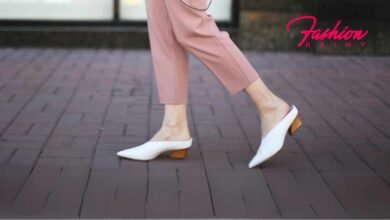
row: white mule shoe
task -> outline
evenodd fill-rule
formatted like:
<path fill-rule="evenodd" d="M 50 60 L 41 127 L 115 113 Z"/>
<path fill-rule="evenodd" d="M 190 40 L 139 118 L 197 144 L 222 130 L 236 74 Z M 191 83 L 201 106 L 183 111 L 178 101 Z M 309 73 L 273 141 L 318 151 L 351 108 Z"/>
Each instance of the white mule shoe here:
<path fill-rule="evenodd" d="M 188 139 L 190 140 L 184 141 L 148 141 L 141 145 L 127 149 L 117 152 L 117 156 L 118 156 L 130 159 L 139 160 L 150 160 L 155 158 L 165 151 L 170 151 L 170 157 L 173 158 L 180 159 L 184 158 L 187 154 L 188 150 L 192 144 L 192 138 Z"/>
<path fill-rule="evenodd" d="M 286 116 L 273 128 L 268 132 L 265 137 L 262 137 L 261 144 L 257 151 L 256 155 L 253 157 L 249 163 L 249 168 L 255 167 L 255 166 L 259 165 L 280 151 L 283 145 L 286 133 L 288 131 L 290 135 L 294 134 L 299 128 L 303 124 L 298 114 L 298 109 L 293 104 L 289 110 Z"/>

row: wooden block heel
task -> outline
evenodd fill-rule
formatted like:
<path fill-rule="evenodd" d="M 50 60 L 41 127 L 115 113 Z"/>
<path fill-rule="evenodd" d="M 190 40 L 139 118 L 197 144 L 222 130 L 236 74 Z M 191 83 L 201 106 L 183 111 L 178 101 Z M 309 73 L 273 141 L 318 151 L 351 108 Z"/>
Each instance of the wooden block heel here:
<path fill-rule="evenodd" d="M 186 157 L 188 152 L 188 148 L 186 149 L 176 150 L 170 151 L 170 158 L 178 159 L 182 159 Z"/>
<path fill-rule="evenodd" d="M 298 114 L 292 123 L 288 130 L 289 135 L 293 135 L 301 126 L 302 125 L 302 121 L 299 115 Z"/>

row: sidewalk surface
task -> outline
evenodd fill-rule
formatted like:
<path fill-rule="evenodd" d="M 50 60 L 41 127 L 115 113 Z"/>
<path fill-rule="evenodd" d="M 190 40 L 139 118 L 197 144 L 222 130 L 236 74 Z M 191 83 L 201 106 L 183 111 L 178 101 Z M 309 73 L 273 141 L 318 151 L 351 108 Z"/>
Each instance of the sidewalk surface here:
<path fill-rule="evenodd" d="M 320 56 L 309 54 L 244 52 L 270 88 L 278 95 L 299 108 L 304 125 L 295 136 L 287 136 L 282 152 L 263 165 L 249 170 L 248 163 L 259 146 L 260 136 L 260 122 L 253 105 L 243 92 L 230 97 L 217 78 L 194 57 L 190 56 L 190 89 L 188 115 L 194 143 L 185 160 L 172 160 L 165 154 L 150 162 L 133 161 L 117 158 L 116 152 L 145 142 L 160 128 L 164 107 L 158 102 L 150 54 L 148 50 L 1 48 L 0 56 L 0 217 L 9 218 L 250 218 L 390 218 L 390 57 L 344 56 Z"/>

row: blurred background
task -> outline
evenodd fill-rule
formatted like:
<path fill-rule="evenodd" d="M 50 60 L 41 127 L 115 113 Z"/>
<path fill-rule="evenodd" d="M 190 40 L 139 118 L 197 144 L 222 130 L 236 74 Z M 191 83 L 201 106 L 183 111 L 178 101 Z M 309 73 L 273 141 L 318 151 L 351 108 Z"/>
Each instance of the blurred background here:
<path fill-rule="evenodd" d="M 390 35 L 389 26 L 390 18 L 389 14 L 390 4 L 388 0 L 283 0 L 279 1 L 271 0 L 214 0 L 208 11 L 214 18 L 221 29 L 229 32 L 231 37 L 241 48 L 251 50 L 304 50 L 316 53 L 344 53 L 390 55 Z M 0 46 L 39 46 L 62 47 L 99 47 L 122 48 L 145 48 L 149 47 L 146 24 L 145 0 L 0 0 Z M 286 33 L 285 26 L 288 21 L 297 16 L 310 14 L 316 16 L 319 20 L 319 26 L 332 28 L 338 19 L 343 19 L 343 25 L 349 25 L 353 28 L 370 30 L 366 40 L 367 46 L 363 49 L 357 46 L 348 49 L 344 47 L 332 48 L 320 48 L 315 43 L 310 49 L 297 48 L 296 44 L 301 38 L 299 33 L 300 29 L 296 27 L 292 33 Z"/>

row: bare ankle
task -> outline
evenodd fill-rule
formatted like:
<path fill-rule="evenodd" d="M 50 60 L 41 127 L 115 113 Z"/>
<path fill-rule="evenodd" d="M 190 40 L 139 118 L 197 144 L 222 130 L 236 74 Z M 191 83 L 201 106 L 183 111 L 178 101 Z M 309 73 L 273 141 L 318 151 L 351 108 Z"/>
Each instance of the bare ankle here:
<path fill-rule="evenodd" d="M 285 101 L 280 98 L 276 96 L 272 96 L 267 102 L 263 102 L 261 106 L 257 106 L 258 111 L 261 116 L 265 116 L 273 113 L 276 111 L 281 110 L 285 110 L 288 105 Z"/>
<path fill-rule="evenodd" d="M 187 140 L 191 137 L 187 123 L 163 123 L 163 124 L 160 129 L 151 140 Z"/>

